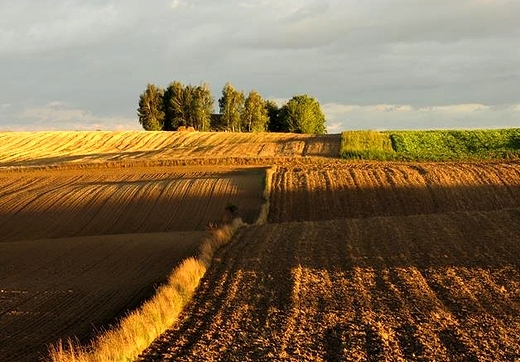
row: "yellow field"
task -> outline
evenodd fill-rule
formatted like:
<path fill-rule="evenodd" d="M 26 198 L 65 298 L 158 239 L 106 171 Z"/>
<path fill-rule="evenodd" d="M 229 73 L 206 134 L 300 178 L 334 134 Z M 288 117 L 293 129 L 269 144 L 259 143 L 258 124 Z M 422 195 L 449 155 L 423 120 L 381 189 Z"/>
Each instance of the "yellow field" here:
<path fill-rule="evenodd" d="M 122 164 L 139 162 L 149 164 L 174 160 L 181 161 L 197 159 L 203 163 L 204 159 L 233 158 L 258 158 L 318 156 L 323 157 L 339 157 L 340 135 L 324 135 L 320 136 L 295 134 L 245 133 L 173 132 L 99 132 L 32 132 L 21 133 L 11 132 L 0 132 L 0 167 L 11 166 L 49 166 L 54 165 L 116 162 Z"/>

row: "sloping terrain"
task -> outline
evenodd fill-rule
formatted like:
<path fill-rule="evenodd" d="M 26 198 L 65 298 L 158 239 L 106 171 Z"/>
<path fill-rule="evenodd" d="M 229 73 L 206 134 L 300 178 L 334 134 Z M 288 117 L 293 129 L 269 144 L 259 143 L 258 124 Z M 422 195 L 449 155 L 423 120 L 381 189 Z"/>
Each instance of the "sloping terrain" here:
<path fill-rule="evenodd" d="M 403 361 L 511 361 L 520 358 L 520 325 L 517 319 L 520 311 L 520 175 L 517 162 L 504 163 L 422 164 L 353 163 L 312 166 L 279 166 L 272 183 L 270 224 L 243 228 L 231 244 L 217 255 L 193 302 L 185 312 L 181 322 L 157 340 L 141 357 L 141 361 L 255 361 L 259 360 L 368 361 L 388 360 Z"/>
<path fill-rule="evenodd" d="M 507 208 L 520 207 L 520 162 L 474 163 L 389 163 L 354 163 L 311 165 L 294 165 L 278 166 L 278 170 L 273 176 L 269 218 L 270 222 L 317 220 L 340 218 L 351 218 L 439 213 L 454 211 L 483 211 Z"/>
<path fill-rule="evenodd" d="M 292 361 L 507 361 L 520 357 L 520 269 L 519 256 L 520 210 L 513 210 L 479 213 L 474 212 L 271 224 L 244 229 L 230 246 L 218 256 L 181 322 L 156 341 L 142 356 L 141 361 L 264 361 L 269 360 Z"/>
<path fill-rule="evenodd" d="M 262 201 L 264 171 L 260 169 L 150 167 L 144 168 L 48 171 L 0 172 L 0 361 L 5 362 L 33 361 L 47 353 L 48 345 L 62 339 L 77 337 L 84 342 L 153 295 L 155 287 L 166 279 L 175 266 L 188 257 L 198 254 L 200 243 L 207 234 L 208 225 L 222 222 L 228 217 L 226 207 L 231 204 L 238 207 L 237 215 L 250 222 L 256 221 Z"/>
<path fill-rule="evenodd" d="M 77 338 L 84 341 L 122 316 L 153 294 L 155 286 L 163 282 L 172 269 L 186 258 L 196 254 L 201 240 L 206 234 L 202 231 L 141 234 L 109 235 L 55 239 L 6 242 L 0 244 L 0 360 L 4 362 L 35 361 L 47 354 L 48 345 L 60 339 Z"/>
<path fill-rule="evenodd" d="M 263 169 L 254 169 L 233 170 L 228 168 L 132 168 L 126 169 L 53 172 L 0 173 L 0 241 L 24 240 L 91 235 L 120 234 L 176 231 L 203 230 L 212 222 L 220 221 L 225 215 L 225 209 L 228 204 L 236 204 L 240 216 L 250 223 L 254 221 L 261 204 Z"/>
<path fill-rule="evenodd" d="M 167 160 L 184 161 L 188 159 L 200 159 L 201 161 L 228 157 L 237 158 L 264 158 L 313 156 L 326 157 L 339 157 L 341 135 L 316 135 L 265 133 L 187 132 L 97 132 L 0 132 L 0 167 L 64 165 L 111 162 L 126 164 L 138 163 L 148 165 Z"/>

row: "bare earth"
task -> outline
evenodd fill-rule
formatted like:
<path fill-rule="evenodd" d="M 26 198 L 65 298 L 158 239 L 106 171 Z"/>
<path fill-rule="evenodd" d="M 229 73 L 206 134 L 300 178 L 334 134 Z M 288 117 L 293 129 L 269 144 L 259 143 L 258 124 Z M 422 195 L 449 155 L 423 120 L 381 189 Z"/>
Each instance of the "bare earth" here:
<path fill-rule="evenodd" d="M 7 242 L 0 242 L 0 361 L 35 361 L 40 357 L 46 356 L 49 344 L 62 339 L 77 337 L 84 342 L 98 331 L 112 323 L 153 294 L 155 286 L 162 282 L 174 267 L 181 261 L 197 252 L 199 243 L 205 232 L 179 232 L 98 236 Z"/>
<path fill-rule="evenodd" d="M 253 224 L 261 204 L 264 166 L 277 165 L 272 178 L 268 224 L 241 227 L 229 245 L 218 252 L 197 293 L 177 323 L 141 354 L 140 361 L 520 361 L 520 162 L 427 163 L 345 162 L 338 160 L 340 135 L 319 136 L 263 134 L 116 132 L 47 132 L 39 133 L 0 133 L 0 361 L 32 361 L 45 354 L 46 344 L 74 334 L 84 341 L 147 298 L 178 262 L 195 253 L 207 225 L 230 217 L 223 212 L 228 204 L 238 205 L 240 217 Z"/>
<path fill-rule="evenodd" d="M 184 313 L 181 322 L 157 340 L 141 357 L 141 361 L 267 361 L 513 361 L 520 358 L 520 262 L 520 175 L 518 162 L 480 164 L 334 164 L 329 167 L 297 166 L 280 167 L 273 177 L 270 224 L 242 228 L 231 244 L 220 252 L 204 280 L 193 302 Z"/>
<path fill-rule="evenodd" d="M 258 168 L 238 169 L 212 167 L 144 168 L 132 168 L 82 171 L 77 169 L 44 171 L 0 172 L 0 361 L 5 362 L 34 361 L 47 355 L 48 345 L 62 339 L 77 337 L 84 342 L 153 295 L 155 289 L 181 261 L 198 253 L 200 243 L 207 235 L 206 229 L 210 223 L 220 223 L 227 217 L 225 209 L 228 204 L 237 204 L 239 215 L 249 222 L 255 222 L 262 200 L 264 171 Z"/>

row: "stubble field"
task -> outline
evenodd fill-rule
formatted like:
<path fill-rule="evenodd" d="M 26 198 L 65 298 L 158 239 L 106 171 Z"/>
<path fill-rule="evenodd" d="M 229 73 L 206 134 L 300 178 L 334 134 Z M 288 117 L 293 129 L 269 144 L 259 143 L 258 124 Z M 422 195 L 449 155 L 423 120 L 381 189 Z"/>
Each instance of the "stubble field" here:
<path fill-rule="evenodd" d="M 167 163 L 176 164 L 188 163 L 215 164 L 230 163 L 235 165 L 252 159 L 252 162 L 264 162 L 264 159 L 280 158 L 321 157 L 338 157 L 341 139 L 340 134 L 319 136 L 298 134 L 249 133 L 179 132 L 100 132 L 0 132 L 0 167 L 74 165 L 79 166 L 107 164 L 117 167 L 132 165 L 154 165 Z"/>

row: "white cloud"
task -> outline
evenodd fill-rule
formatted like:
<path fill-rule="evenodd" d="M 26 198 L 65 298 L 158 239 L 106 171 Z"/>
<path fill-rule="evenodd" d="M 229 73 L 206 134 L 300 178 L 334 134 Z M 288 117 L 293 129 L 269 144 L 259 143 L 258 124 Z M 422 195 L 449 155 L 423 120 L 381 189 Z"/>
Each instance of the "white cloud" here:
<path fill-rule="evenodd" d="M 58 101 L 53 101 L 41 106 L 29 106 L 15 113 L 11 114 L 8 118 L 12 122 L 1 122 L 0 128 L 4 130 L 16 131 L 33 130 L 139 130 L 141 128 L 136 119 L 114 116 L 101 116 L 93 114 L 89 111 L 82 109 L 75 108 L 64 102 Z"/>
<path fill-rule="evenodd" d="M 505 106 L 490 106 L 479 104 L 462 104 L 421 107 L 414 107 L 410 105 L 348 105 L 333 103 L 326 103 L 322 108 L 327 120 L 327 129 L 329 133 L 335 133 L 345 130 L 374 129 L 378 130 L 417 129 L 451 129 L 496 128 L 520 127 L 520 104 Z"/>

